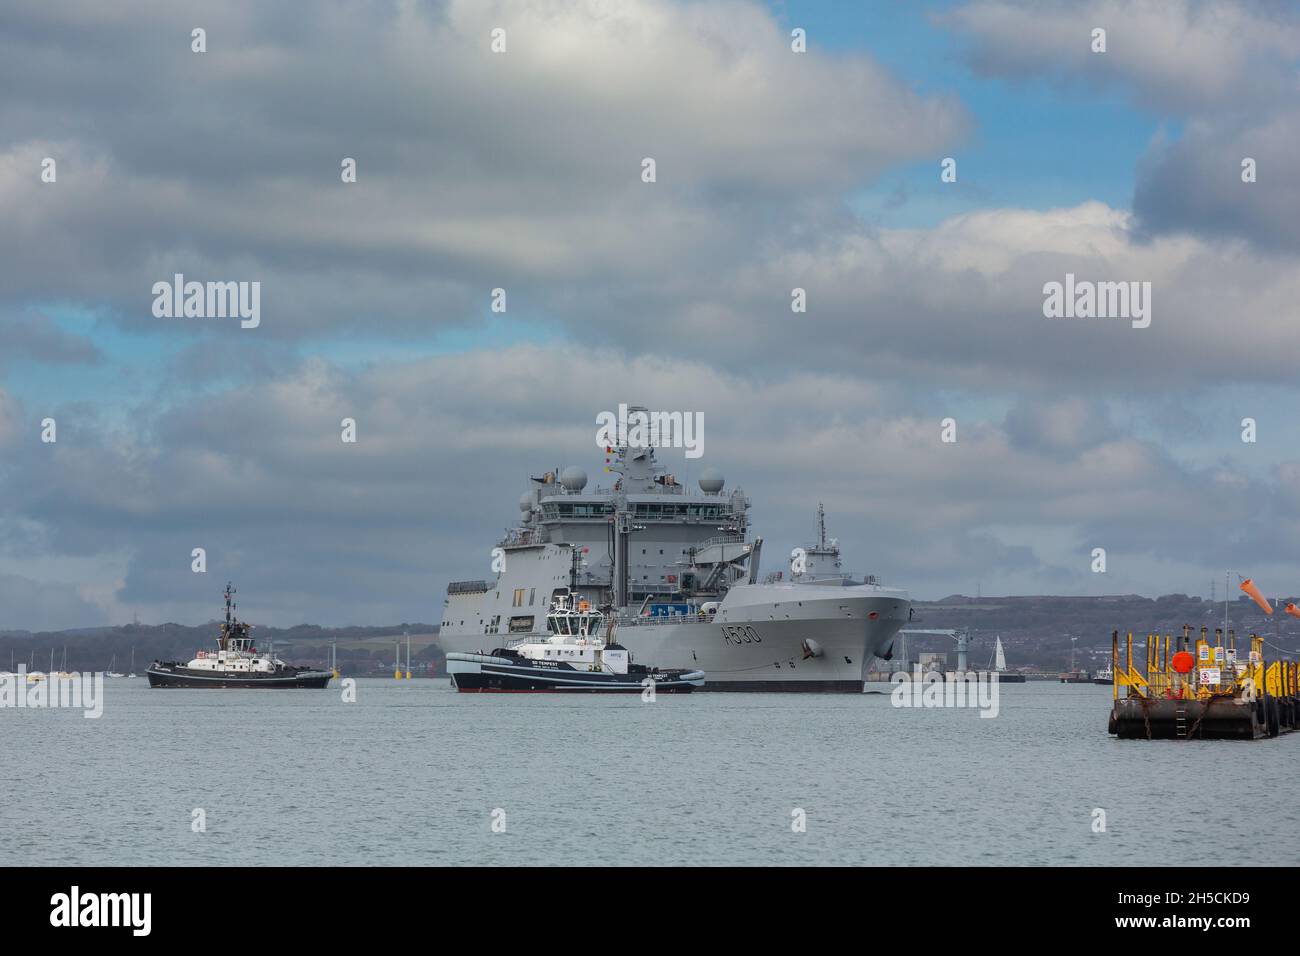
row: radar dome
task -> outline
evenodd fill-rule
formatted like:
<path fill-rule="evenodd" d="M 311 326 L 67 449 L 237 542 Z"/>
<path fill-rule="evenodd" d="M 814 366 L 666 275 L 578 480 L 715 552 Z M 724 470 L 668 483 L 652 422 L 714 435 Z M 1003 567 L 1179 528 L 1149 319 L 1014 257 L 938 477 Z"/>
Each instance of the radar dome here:
<path fill-rule="evenodd" d="M 702 491 L 709 493 L 718 493 L 724 488 L 725 480 L 721 472 L 716 469 L 710 468 L 704 471 L 699 479 L 699 485 Z"/>
<path fill-rule="evenodd" d="M 520 512 L 527 512 L 531 511 L 533 504 L 533 495 L 526 493 L 521 496 L 519 503 Z"/>
<path fill-rule="evenodd" d="M 561 475 L 561 483 L 566 490 L 572 492 L 581 491 L 586 485 L 588 480 L 588 476 L 581 468 L 575 467 L 569 467 L 564 470 Z"/>

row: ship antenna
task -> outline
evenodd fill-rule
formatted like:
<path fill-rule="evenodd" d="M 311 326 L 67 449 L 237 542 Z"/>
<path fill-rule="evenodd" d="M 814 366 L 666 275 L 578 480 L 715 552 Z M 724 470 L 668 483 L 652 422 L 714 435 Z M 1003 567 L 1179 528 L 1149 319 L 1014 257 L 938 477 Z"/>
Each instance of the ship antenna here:
<path fill-rule="evenodd" d="M 824 518 L 824 509 L 822 503 L 819 502 L 818 509 L 818 545 L 819 549 L 825 549 L 826 545 Z"/>

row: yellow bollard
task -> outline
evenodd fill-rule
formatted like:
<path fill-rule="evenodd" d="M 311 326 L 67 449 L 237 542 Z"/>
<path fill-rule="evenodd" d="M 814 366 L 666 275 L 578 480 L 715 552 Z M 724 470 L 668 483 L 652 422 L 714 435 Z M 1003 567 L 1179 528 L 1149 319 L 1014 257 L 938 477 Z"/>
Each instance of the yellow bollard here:
<path fill-rule="evenodd" d="M 1118 632 L 1116 628 L 1112 633 L 1112 664 L 1111 668 L 1112 680 L 1113 699 L 1118 699 L 1118 689 L 1122 680 L 1120 672 L 1119 661 L 1119 651 Z"/>

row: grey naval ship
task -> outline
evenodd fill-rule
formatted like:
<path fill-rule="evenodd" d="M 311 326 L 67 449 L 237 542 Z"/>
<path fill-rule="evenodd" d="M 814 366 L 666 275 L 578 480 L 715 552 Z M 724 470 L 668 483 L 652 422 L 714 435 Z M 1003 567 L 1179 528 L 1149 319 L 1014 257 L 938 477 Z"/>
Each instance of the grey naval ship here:
<path fill-rule="evenodd" d="M 492 552 L 496 579 L 452 582 L 448 585 L 439 634 L 445 652 L 481 654 L 547 640 L 549 609 L 559 600 L 582 601 L 609 614 L 617 623 L 619 641 L 641 665 L 705 672 L 704 690 L 862 692 L 865 668 L 874 656 L 890 659 L 895 637 L 912 613 L 908 592 L 880 585 L 874 576 L 857 579 L 841 571 L 838 543 L 826 538 L 823 514 L 819 505 L 817 542 L 793 553 L 791 567 L 758 580 L 762 538 L 749 535 L 749 500 L 740 488 L 726 492 L 723 476 L 711 469 L 701 474 L 698 491 L 689 490 L 656 461 L 654 448 L 623 445 L 606 448 L 608 472 L 618 475 L 612 486 L 587 490 L 588 476 L 577 466 L 536 476 L 519 502 L 520 520 Z"/>

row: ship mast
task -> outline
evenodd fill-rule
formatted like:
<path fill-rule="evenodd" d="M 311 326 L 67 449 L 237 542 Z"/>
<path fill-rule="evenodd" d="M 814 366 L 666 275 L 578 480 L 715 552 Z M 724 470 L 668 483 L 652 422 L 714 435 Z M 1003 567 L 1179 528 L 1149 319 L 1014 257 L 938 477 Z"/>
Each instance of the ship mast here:
<path fill-rule="evenodd" d="M 231 634 L 233 620 L 232 609 L 232 597 L 234 590 L 230 582 L 228 582 L 224 593 L 225 603 L 225 621 L 221 629 L 221 635 L 218 641 L 220 649 L 224 651 L 229 649 L 229 641 Z"/>

